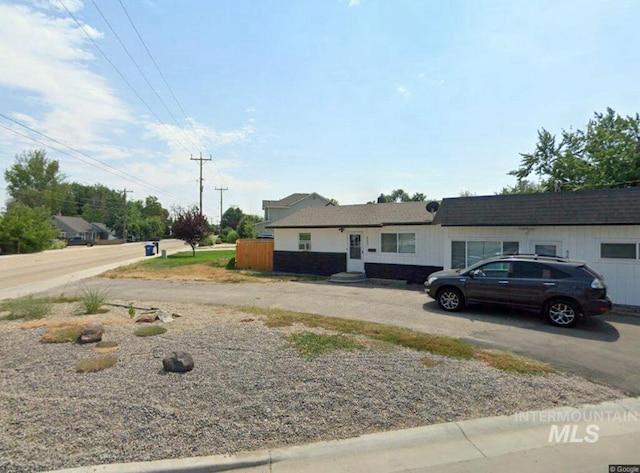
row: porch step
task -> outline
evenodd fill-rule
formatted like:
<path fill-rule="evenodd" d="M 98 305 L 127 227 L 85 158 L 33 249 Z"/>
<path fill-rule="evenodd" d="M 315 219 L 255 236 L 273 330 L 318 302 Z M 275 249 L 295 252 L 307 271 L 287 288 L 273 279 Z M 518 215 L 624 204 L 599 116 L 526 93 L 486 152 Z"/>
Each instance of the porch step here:
<path fill-rule="evenodd" d="M 329 279 L 330 282 L 339 283 L 357 283 L 366 281 L 366 276 L 364 272 L 352 271 L 348 272 L 342 272 L 331 275 Z"/>

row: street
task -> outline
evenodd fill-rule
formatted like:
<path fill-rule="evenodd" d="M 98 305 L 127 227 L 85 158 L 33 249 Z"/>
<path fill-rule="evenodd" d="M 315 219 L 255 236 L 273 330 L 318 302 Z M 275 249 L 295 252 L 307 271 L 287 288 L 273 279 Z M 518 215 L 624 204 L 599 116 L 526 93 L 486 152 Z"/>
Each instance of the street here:
<path fill-rule="evenodd" d="M 103 272 L 109 269 L 144 258 L 145 253 L 144 246 L 147 242 L 140 242 L 115 245 L 73 246 L 58 250 L 50 250 L 34 254 L 6 255 L 0 256 L 0 300 L 17 297 L 58 286 Z M 170 239 L 160 241 L 160 250 L 166 250 L 170 253 L 177 251 L 190 250 L 181 240 Z"/>

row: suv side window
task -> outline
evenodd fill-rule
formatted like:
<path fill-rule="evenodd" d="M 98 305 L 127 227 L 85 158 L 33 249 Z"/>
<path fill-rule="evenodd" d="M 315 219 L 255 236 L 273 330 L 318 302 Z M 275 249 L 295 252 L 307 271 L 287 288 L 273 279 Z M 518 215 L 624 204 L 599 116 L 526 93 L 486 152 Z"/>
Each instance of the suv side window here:
<path fill-rule="evenodd" d="M 492 262 L 484 265 L 480 267 L 474 271 L 475 277 L 502 278 L 506 278 L 510 276 L 512 271 L 513 263 L 509 262 Z"/>
<path fill-rule="evenodd" d="M 544 279 L 544 266 L 536 262 L 525 262 L 521 261 L 519 262 L 513 262 L 514 268 L 512 277 L 516 278 L 533 279 Z"/>

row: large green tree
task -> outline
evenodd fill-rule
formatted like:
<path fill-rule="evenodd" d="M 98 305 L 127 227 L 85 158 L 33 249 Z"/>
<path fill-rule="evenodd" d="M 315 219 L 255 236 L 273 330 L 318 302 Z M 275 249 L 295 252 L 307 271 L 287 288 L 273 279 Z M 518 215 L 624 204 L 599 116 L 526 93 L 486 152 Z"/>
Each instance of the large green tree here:
<path fill-rule="evenodd" d="M 427 196 L 423 193 L 417 192 L 412 195 L 409 194 L 402 189 L 394 189 L 390 194 L 386 194 L 382 193 L 378 199 L 388 203 L 395 202 L 425 201 L 427 200 Z"/>
<path fill-rule="evenodd" d="M 257 215 L 249 215 L 245 214 L 241 219 L 236 230 L 239 238 L 255 238 L 258 234 L 255 228 L 255 224 L 262 221 L 264 219 Z"/>
<path fill-rule="evenodd" d="M 585 130 L 562 130 L 559 138 L 545 129 L 538 130 L 538 139 L 534 152 L 521 154 L 522 160 L 519 168 L 510 172 L 521 183 L 531 176 L 539 178 L 541 191 L 570 191 L 584 189 L 627 187 L 640 185 L 640 115 L 622 117 L 609 107 L 605 113 L 595 113 L 593 118 L 588 122 Z"/>
<path fill-rule="evenodd" d="M 236 230 L 241 220 L 245 215 L 241 209 L 236 206 L 232 206 L 225 211 L 222 216 L 220 225 L 222 229 L 229 227 L 234 230 Z"/>
<path fill-rule="evenodd" d="M 50 218 L 49 210 L 44 207 L 32 208 L 20 203 L 16 203 L 10 207 L 4 215 L 0 216 L 0 248 L 3 253 L 29 253 L 41 251 L 50 248 L 52 242 L 55 238 L 58 231 L 55 228 Z"/>
<path fill-rule="evenodd" d="M 31 150 L 16 156 L 14 164 L 3 173 L 7 184 L 7 191 L 10 197 L 7 207 L 17 204 L 22 204 L 32 208 L 43 207 L 49 209 L 49 213 L 55 213 L 61 210 L 67 202 L 68 186 L 64 185 L 65 176 L 61 174 L 58 161 L 47 159 L 45 150 Z"/>

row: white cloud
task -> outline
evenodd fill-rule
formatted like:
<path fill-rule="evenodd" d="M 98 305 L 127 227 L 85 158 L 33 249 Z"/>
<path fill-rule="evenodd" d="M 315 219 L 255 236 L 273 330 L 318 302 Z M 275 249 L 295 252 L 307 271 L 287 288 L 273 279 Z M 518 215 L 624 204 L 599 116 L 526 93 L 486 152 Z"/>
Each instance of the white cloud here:
<path fill-rule="evenodd" d="M 404 86 L 398 86 L 396 90 L 400 95 L 406 98 L 408 98 L 411 94 L 409 90 Z"/>
<path fill-rule="evenodd" d="M 351 7 L 359 6 L 361 4 L 361 0 L 349 0 L 348 6 Z"/>
<path fill-rule="evenodd" d="M 254 107 L 247 107 L 245 110 L 245 112 L 250 113 L 254 113 L 258 110 Z"/>

